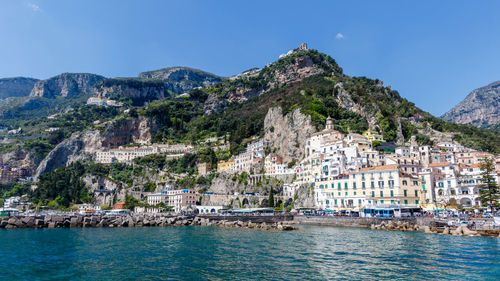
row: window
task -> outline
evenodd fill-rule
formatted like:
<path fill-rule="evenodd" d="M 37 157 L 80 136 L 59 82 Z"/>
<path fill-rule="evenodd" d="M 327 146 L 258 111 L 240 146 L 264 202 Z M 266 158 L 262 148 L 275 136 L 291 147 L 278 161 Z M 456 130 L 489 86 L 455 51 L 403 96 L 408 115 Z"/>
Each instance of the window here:
<path fill-rule="evenodd" d="M 348 189 L 348 183 L 346 182 L 344 186 L 345 186 L 345 189 Z"/>
<path fill-rule="evenodd" d="M 388 181 L 389 187 L 394 187 L 394 180 L 390 180 Z"/>
<path fill-rule="evenodd" d="M 408 204 L 408 200 L 404 200 L 404 204 L 407 205 Z"/>
<path fill-rule="evenodd" d="M 407 181 L 405 180 L 403 180 L 402 183 L 405 187 L 407 185 Z"/>
<path fill-rule="evenodd" d="M 358 194 L 355 192 L 352 194 L 355 196 Z"/>
<path fill-rule="evenodd" d="M 364 190 L 365 186 L 365 182 L 362 182 L 362 187 Z"/>
<path fill-rule="evenodd" d="M 416 186 L 418 186 L 418 181 L 413 181 L 413 185 Z"/>
<path fill-rule="evenodd" d="M 384 184 L 384 181 L 378 181 L 378 186 L 381 188 L 383 188 Z"/>
<path fill-rule="evenodd" d="M 372 191 L 371 196 L 374 197 L 375 197 L 375 193 L 376 192 Z"/>
<path fill-rule="evenodd" d="M 419 205 L 417 204 L 419 204 L 419 200 L 415 200 L 415 204 Z"/>
<path fill-rule="evenodd" d="M 375 186 L 373 180 L 371 183 L 371 188 L 374 188 Z"/>
<path fill-rule="evenodd" d="M 353 189 L 356 189 L 356 182 L 354 182 L 353 185 Z"/>
<path fill-rule="evenodd" d="M 418 197 L 418 190 L 413 191 L 415 192 L 415 197 Z"/>
<path fill-rule="evenodd" d="M 405 197 L 407 197 L 407 190 L 403 190 L 404 196 Z"/>
<path fill-rule="evenodd" d="M 341 183 L 339 181 L 338 185 L 338 189 L 341 189 Z"/>
<path fill-rule="evenodd" d="M 380 191 L 380 197 L 383 197 L 383 191 Z"/>
<path fill-rule="evenodd" d="M 394 191 L 392 190 L 390 190 L 390 196 L 393 197 L 394 195 Z"/>

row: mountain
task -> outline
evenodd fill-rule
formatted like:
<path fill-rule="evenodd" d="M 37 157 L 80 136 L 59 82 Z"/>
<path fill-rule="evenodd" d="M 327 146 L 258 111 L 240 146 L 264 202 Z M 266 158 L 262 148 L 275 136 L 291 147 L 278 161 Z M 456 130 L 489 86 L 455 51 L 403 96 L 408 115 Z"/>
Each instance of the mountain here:
<path fill-rule="evenodd" d="M 147 132 L 147 142 L 160 143 L 188 143 L 195 144 L 207 138 L 216 136 L 226 139 L 230 144 L 229 156 L 240 153 L 249 141 L 256 138 L 264 138 L 268 151 L 279 152 L 288 164 L 299 161 L 303 152 L 304 139 L 313 132 L 324 128 L 327 118 L 331 116 L 335 129 L 345 133 L 361 133 L 368 129 L 381 134 L 387 142 L 399 145 L 407 144 L 413 137 L 421 145 L 450 141 L 460 143 L 467 147 L 500 154 L 500 139 L 497 132 L 444 121 L 418 108 L 380 80 L 345 75 L 341 67 L 329 56 L 302 45 L 262 68 L 251 70 L 205 87 L 191 88 L 187 95 L 179 95 L 183 89 L 173 87 L 173 82 L 193 81 L 189 73 L 174 75 L 172 69 L 163 70 L 141 74 L 139 78 L 126 78 L 104 79 L 94 86 L 94 94 L 103 97 L 121 100 L 125 106 L 120 108 L 83 105 L 71 105 L 71 109 L 53 119 L 41 118 L 27 122 L 17 122 L 16 126 L 8 124 L 10 128 L 23 127 L 22 136 L 16 136 L 19 146 L 24 146 L 27 154 L 37 153 L 48 157 L 42 162 L 47 164 L 43 171 L 50 171 L 99 147 L 107 146 L 93 137 L 107 131 L 106 126 L 112 126 L 117 134 L 111 137 L 114 145 L 126 145 L 134 139 L 120 137 L 132 135 L 130 124 L 138 124 L 138 132 Z M 40 102 L 50 100 L 69 100 L 61 96 L 55 99 L 41 98 Z M 26 146 L 22 143 L 34 139 L 37 145 Z M 59 127 L 57 132 L 47 133 L 46 128 Z M 9 116 L 19 116 L 9 110 Z M 3 150 L 17 150 L 11 146 Z"/>
<path fill-rule="evenodd" d="M 38 79 L 22 77 L 16 77 L 14 78 L 6 78 L 0 79 L 0 99 L 4 98 L 13 97 L 21 97 L 28 96 L 33 88 Z"/>
<path fill-rule="evenodd" d="M 196 69 L 187 67 L 170 67 L 157 70 L 153 71 L 143 72 L 139 74 L 139 78 L 146 79 L 160 80 L 162 81 L 171 83 L 173 88 L 175 89 L 174 92 L 187 92 L 194 88 L 199 87 L 208 87 L 213 85 L 223 80 L 221 77 L 211 73 Z"/>
<path fill-rule="evenodd" d="M 37 97 L 54 98 L 59 96 L 64 97 L 75 97 L 83 93 L 92 93 L 94 85 L 104 80 L 106 78 L 99 75 L 87 73 L 64 73 L 45 80 L 39 81 L 35 84 L 29 96 L 32 97 Z"/>
<path fill-rule="evenodd" d="M 474 90 L 461 102 L 441 117 L 443 119 L 450 122 L 473 125 L 480 127 L 495 127 L 499 128 L 500 122 L 500 81 L 496 81 L 486 86 Z"/>
<path fill-rule="evenodd" d="M 307 48 L 304 43 L 300 46 L 261 69 L 255 69 L 222 81 L 208 88 L 190 91 L 190 100 L 168 100 L 150 104 L 144 108 L 143 114 L 156 121 L 160 129 L 152 139 L 156 141 L 195 141 L 214 134 L 219 136 L 230 135 L 231 153 L 236 153 L 245 145 L 245 139 L 264 135 L 264 120 L 271 107 L 282 107 L 283 116 L 297 109 L 311 117 L 313 125 L 318 129 L 323 127 L 328 116 L 334 119 L 335 128 L 340 131 L 360 133 L 367 129 L 381 133 L 386 141 L 402 145 L 414 135 L 420 144 L 428 144 L 446 141 L 454 141 L 475 149 L 500 153 L 500 140 L 497 133 L 468 126 L 445 122 L 418 108 L 411 102 L 405 99 L 389 86 L 384 86 L 382 81 L 363 77 L 353 77 L 343 74 L 342 68 L 328 55 Z M 201 105 L 204 111 L 198 110 Z"/>

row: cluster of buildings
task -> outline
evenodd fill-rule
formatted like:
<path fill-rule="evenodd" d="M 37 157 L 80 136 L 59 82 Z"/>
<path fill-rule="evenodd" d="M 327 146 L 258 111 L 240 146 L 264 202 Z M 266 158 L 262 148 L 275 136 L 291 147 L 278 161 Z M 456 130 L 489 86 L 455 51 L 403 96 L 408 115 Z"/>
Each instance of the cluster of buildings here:
<path fill-rule="evenodd" d="M 180 212 L 188 207 L 195 206 L 197 201 L 196 192 L 191 189 L 180 189 L 178 190 L 164 190 L 159 193 L 155 193 L 147 195 L 147 202 L 151 207 L 143 208 L 139 210 L 136 210 L 136 212 L 141 212 L 156 213 L 161 212 L 164 208 L 157 205 L 163 203 L 167 207 L 171 207 L 175 213 Z"/>
<path fill-rule="evenodd" d="M 372 132 L 345 135 L 333 129 L 333 121 L 328 118 L 325 130 L 312 134 L 305 146 L 305 157 L 295 168 L 297 179 L 293 186 L 287 187 L 287 193 L 293 193 L 293 187 L 303 184 L 313 185 L 315 202 L 318 207 L 326 209 L 399 206 L 436 208 L 438 206 L 456 206 L 469 207 L 482 205 L 478 198 L 481 174 L 480 163 L 485 157 L 494 157 L 491 154 L 475 151 L 453 143 L 441 143 L 435 146 L 418 146 L 413 139 L 409 147 L 397 147 L 393 153 L 379 152 L 372 147 L 373 141 L 383 141 L 381 136 Z M 498 180 L 499 169 L 493 176 Z"/>
<path fill-rule="evenodd" d="M 105 98 L 94 97 L 90 97 L 87 101 L 87 105 L 94 105 L 107 107 L 109 106 L 114 107 L 118 107 L 123 106 L 123 103 L 121 102 Z"/>
<path fill-rule="evenodd" d="M 180 157 L 187 153 L 191 152 L 193 149 L 192 145 L 180 144 L 171 145 L 165 144 L 154 144 L 152 145 L 123 147 L 123 146 L 113 149 L 108 149 L 95 152 L 94 162 L 106 164 L 118 162 L 119 163 L 130 163 L 133 159 L 151 154 L 166 153 L 168 158 L 173 158 Z"/>
<path fill-rule="evenodd" d="M 292 174 L 296 172 L 283 163 L 282 157 L 276 154 L 272 153 L 265 156 L 265 145 L 263 139 L 248 143 L 246 151 L 243 152 L 235 156 L 231 159 L 227 161 L 220 161 L 217 166 L 217 173 L 226 172 L 230 173 L 245 172 L 249 173 L 253 171 L 255 174 L 278 175 Z"/>
<path fill-rule="evenodd" d="M 5 164 L 0 164 L 0 182 L 5 182 L 3 183 L 11 182 L 15 182 L 22 178 L 26 177 L 28 173 L 28 170 L 24 168 L 11 168 L 9 165 Z"/>

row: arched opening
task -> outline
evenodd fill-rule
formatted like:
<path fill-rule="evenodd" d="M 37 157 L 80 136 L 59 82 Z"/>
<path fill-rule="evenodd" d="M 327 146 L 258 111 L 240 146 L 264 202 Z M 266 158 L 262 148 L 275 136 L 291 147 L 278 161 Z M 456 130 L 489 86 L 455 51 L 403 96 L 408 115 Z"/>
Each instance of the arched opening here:
<path fill-rule="evenodd" d="M 213 207 L 210 212 L 212 213 L 216 213 L 216 211 Z"/>
<path fill-rule="evenodd" d="M 462 198 L 460 201 L 460 205 L 463 207 L 471 207 L 472 205 L 472 201 L 468 198 Z"/>
<path fill-rule="evenodd" d="M 264 207 L 268 207 L 268 200 L 267 199 L 263 199 L 261 202 L 261 206 Z"/>
<path fill-rule="evenodd" d="M 242 205 L 248 205 L 249 203 L 248 199 L 246 198 L 244 198 L 243 202 L 242 200 Z"/>

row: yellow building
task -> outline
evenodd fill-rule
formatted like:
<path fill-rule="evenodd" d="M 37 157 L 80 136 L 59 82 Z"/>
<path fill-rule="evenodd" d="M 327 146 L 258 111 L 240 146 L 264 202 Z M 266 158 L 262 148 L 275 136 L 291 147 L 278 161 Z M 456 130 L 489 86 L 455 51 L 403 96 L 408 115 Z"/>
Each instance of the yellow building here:
<path fill-rule="evenodd" d="M 376 141 L 384 142 L 383 136 L 372 131 L 368 130 L 364 132 L 363 135 L 364 136 L 371 142 Z"/>
<path fill-rule="evenodd" d="M 365 168 L 347 175 L 342 175 L 331 177 L 323 181 L 314 182 L 315 199 L 316 205 L 321 208 L 349 208 L 396 205 L 401 206 L 417 206 L 421 201 L 422 185 L 418 178 L 400 172 L 399 165 L 389 165 Z"/>
<path fill-rule="evenodd" d="M 235 162 L 231 160 L 229 161 L 220 161 L 218 164 L 217 168 L 217 172 L 223 172 L 230 171 L 234 168 L 235 164 Z"/>

